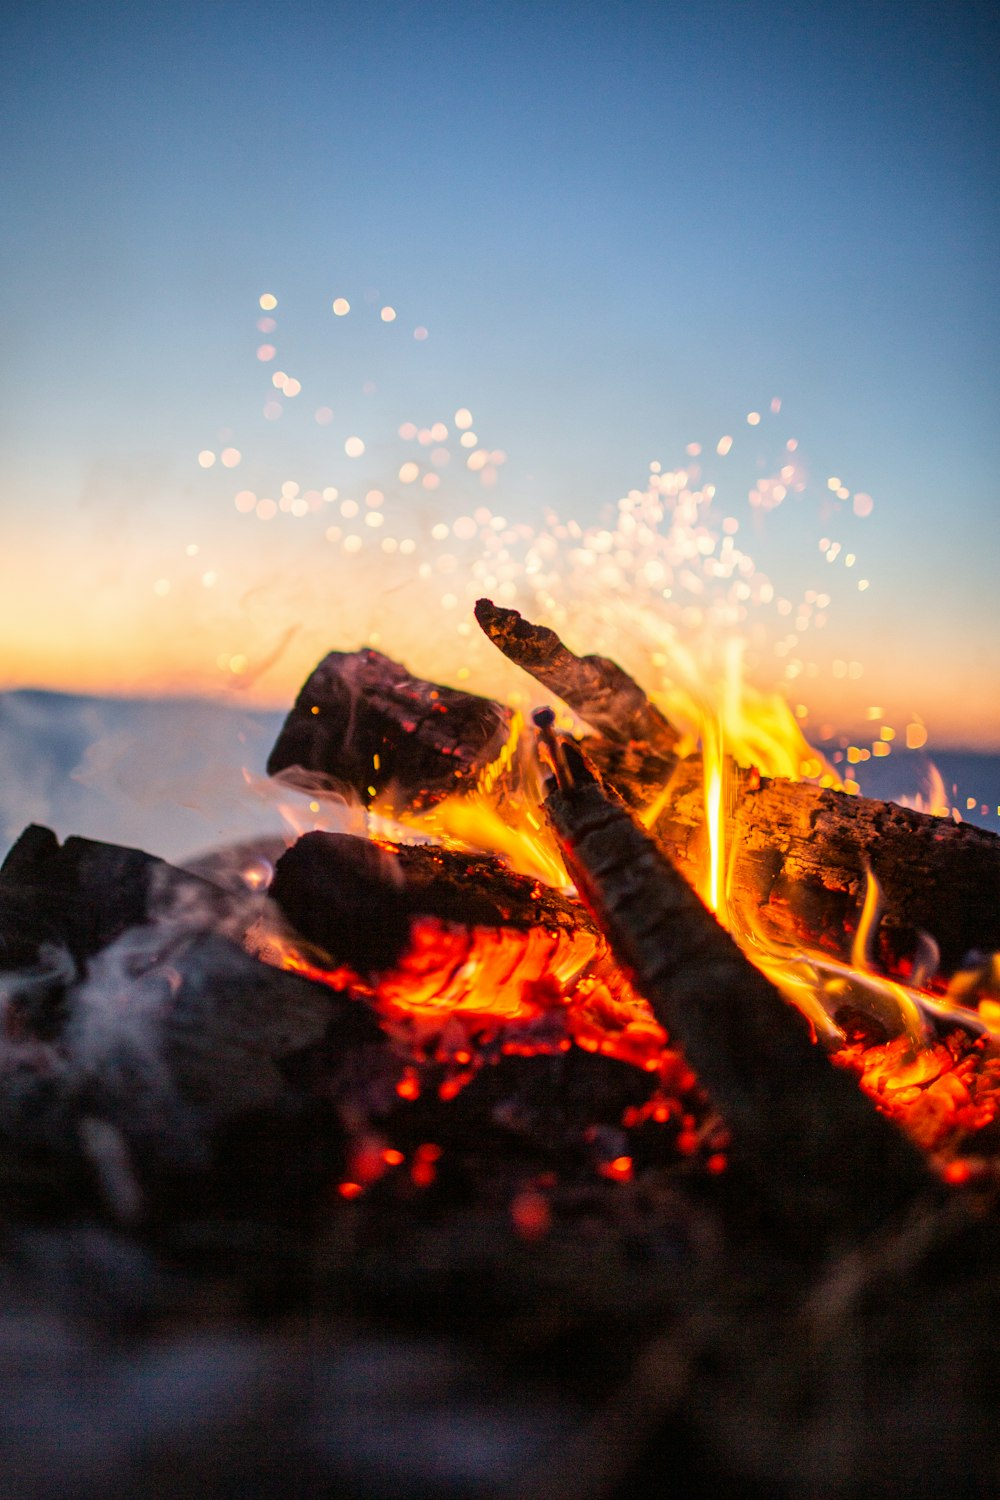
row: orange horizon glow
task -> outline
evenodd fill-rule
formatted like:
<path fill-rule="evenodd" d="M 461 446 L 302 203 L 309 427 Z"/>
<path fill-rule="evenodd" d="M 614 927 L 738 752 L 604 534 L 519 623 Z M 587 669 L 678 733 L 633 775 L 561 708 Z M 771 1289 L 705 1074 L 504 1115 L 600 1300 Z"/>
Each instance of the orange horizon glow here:
<path fill-rule="evenodd" d="M 509 681 L 498 684 L 495 672 L 484 672 L 481 679 L 442 668 L 418 672 L 413 651 L 376 633 L 376 638 L 322 638 L 314 628 L 290 646 L 284 658 L 254 680 L 254 662 L 249 662 L 247 676 L 220 667 L 206 642 L 206 660 L 178 659 L 172 644 L 157 630 L 132 630 L 112 651 L 106 640 L 78 636 L 66 641 L 3 644 L 0 692 L 38 691 L 118 699 L 203 700 L 263 711 L 287 710 L 316 662 L 331 649 L 349 651 L 372 645 L 401 661 L 417 673 L 486 696 L 509 697 Z M 883 725 L 896 729 L 891 752 L 919 748 L 932 757 L 935 750 L 1000 752 L 1000 708 L 971 722 L 966 697 L 973 685 L 951 679 L 931 695 L 926 682 L 898 685 L 891 697 L 885 693 L 878 724 L 873 722 L 866 692 L 843 693 L 835 683 L 810 694 L 814 704 L 802 727 L 806 740 L 820 748 L 834 741 L 860 747 L 863 761 L 888 750 L 881 732 Z M 907 746 L 906 729 L 920 723 L 927 735 L 926 743 Z M 921 694 L 925 710 L 916 717 L 909 705 Z M 933 696 L 937 706 L 933 713 L 928 706 Z"/>
<path fill-rule="evenodd" d="M 520 705 L 539 691 L 480 635 L 471 606 L 481 592 L 557 628 L 573 650 L 613 655 L 669 710 L 720 687 L 731 645 L 738 645 L 738 675 L 785 700 L 811 746 L 850 745 L 860 760 L 884 757 L 905 746 L 1000 751 L 1000 701 L 984 689 L 992 671 L 987 641 L 961 638 L 962 618 L 945 619 L 922 652 L 907 649 L 916 619 L 926 628 L 927 612 L 916 599 L 882 606 L 855 588 L 851 554 L 834 557 L 829 589 L 781 592 L 750 555 L 755 529 L 720 507 L 714 486 L 696 481 L 694 467 L 670 472 L 651 462 L 645 490 L 631 490 L 602 528 L 547 514 L 542 525 L 525 526 L 466 499 L 467 514 L 451 515 L 439 500 L 415 511 L 401 467 L 398 487 L 368 488 L 360 502 L 331 489 L 300 503 L 297 485 L 283 485 L 278 523 L 245 512 L 240 489 L 228 508 L 206 508 L 197 523 L 179 517 L 169 483 L 142 508 L 130 508 L 123 483 L 103 494 L 97 508 L 64 513 L 41 549 L 26 518 L 0 558 L 0 687 L 132 698 L 199 698 L 263 709 L 287 709 L 316 662 L 329 651 L 373 646 L 402 661 L 415 674 Z M 789 568 L 825 580 L 835 545 L 823 538 L 821 574 L 814 556 L 788 555 Z M 761 478 L 749 497 L 750 511 L 779 506 L 785 489 Z M 474 417 L 464 406 L 448 416 L 464 442 Z M 429 444 L 448 429 L 442 421 L 424 433 Z M 792 482 L 798 470 L 787 463 L 778 476 Z"/>

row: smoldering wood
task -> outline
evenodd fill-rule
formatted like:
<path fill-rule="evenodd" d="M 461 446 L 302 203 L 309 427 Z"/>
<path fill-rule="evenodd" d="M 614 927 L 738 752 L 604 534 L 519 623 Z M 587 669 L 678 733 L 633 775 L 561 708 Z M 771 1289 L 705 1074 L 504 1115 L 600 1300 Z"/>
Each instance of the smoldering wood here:
<path fill-rule="evenodd" d="M 702 1083 L 733 1132 L 734 1147 L 757 1171 L 762 1190 L 789 1224 L 816 1236 L 820 1243 L 861 1237 L 932 1191 L 930 1177 L 920 1153 L 863 1097 L 854 1080 L 835 1068 L 812 1041 L 806 1021 L 753 966 L 654 843 L 635 823 L 621 802 L 608 797 L 587 770 L 576 748 L 566 745 L 573 775 L 567 785 L 552 784 L 544 803 L 572 875 L 618 957 L 669 1033 L 679 1041 Z"/>
<path fill-rule="evenodd" d="M 140 851 L 71 837 L 61 846 L 49 830 L 32 826 L 13 847 L 0 878 L 6 949 L 0 964 L 0 1199 L 6 1209 L 42 1208 L 64 1194 L 71 1203 L 93 1203 L 95 1190 L 121 1218 L 159 1213 L 158 1197 L 217 1191 L 220 1160 L 230 1199 L 249 1201 L 267 1190 L 269 1150 L 259 1149 L 238 1169 L 237 1140 L 269 1122 L 270 1135 L 315 1153 L 321 1139 L 335 1159 L 343 1137 L 333 1100 L 371 1087 L 390 1097 L 399 1069 L 373 1016 L 353 996 L 262 964 L 227 933 L 241 934 L 249 915 L 246 892 L 225 891 Z M 301 1137 L 306 1115 L 286 1073 L 321 1052 L 327 1056 L 325 1099 L 331 1106 L 325 1126 L 314 1109 L 305 1141 Z M 20 955 L 30 960 L 20 969 L 11 961 Z M 347 1067 L 334 1062 L 339 1048 Z"/>
<path fill-rule="evenodd" d="M 790 1243 L 785 1221 L 751 1213 L 734 1173 L 713 1179 L 675 1159 L 669 1130 L 621 1129 L 621 1108 L 651 1086 L 639 1069 L 576 1051 L 557 1057 L 498 1056 L 454 1100 L 441 1100 L 429 1069 L 419 1099 L 402 1101 L 363 1057 L 373 1044 L 365 1009 L 334 995 L 350 1011 L 317 1042 L 279 1058 L 283 1089 L 267 1108 L 223 1121 L 219 1170 L 196 1192 L 188 1178 L 159 1184 L 153 1212 L 117 1227 L 85 1161 L 48 1155 L 44 1223 L 37 1202 L 3 1193 L 4 1231 L 0 1241 L 0 1492 L 18 1500 L 102 1500 L 109 1492 L 229 1500 L 236 1494 L 312 1493 L 401 1500 L 654 1500 L 668 1488 L 693 1500 L 724 1493 L 832 1500 L 992 1493 L 999 1460 L 993 1332 L 1000 1309 L 996 1215 L 989 1205 L 930 1204 L 901 1230 L 877 1234 L 823 1265 L 807 1264 Z M 171 1054 L 212 1110 L 225 1101 L 225 1068 L 211 1081 L 213 969 L 229 992 L 231 1019 L 245 1008 L 279 1055 L 291 1043 L 281 1012 L 302 1007 L 295 975 L 277 997 L 255 965 L 234 982 L 227 948 L 220 974 L 200 932 L 175 956 L 202 966 Z M 347 1202 L 332 1188 L 371 1145 L 398 1145 L 407 1159 Z M 0 1140 L 0 1173 L 39 1160 L 26 1113 Z M 638 1164 L 634 1182 L 610 1181 L 594 1169 L 607 1152 L 625 1149 Z M 549 1223 L 533 1237 L 517 1229 L 513 1208 L 525 1194 L 543 1205 Z M 418 1187 L 409 1168 L 422 1142 L 441 1146 L 434 1183 Z M 5 1033 L 0 1078 L 4 1109 L 17 1089 Z M 118 1098 L 113 1048 L 91 1082 Z M 333 1124 L 321 1106 L 344 1099 L 350 1078 L 351 1108 Z M 312 1004 L 331 1002 L 325 986 L 309 986 Z"/>
<path fill-rule="evenodd" d="M 428 845 L 385 845 L 347 834 L 316 832 L 302 836 L 277 862 L 270 895 L 298 933 L 340 962 L 368 975 L 393 967 L 407 946 L 413 917 L 429 916 L 468 927 L 513 928 L 524 932 L 539 925 L 568 933 L 594 930 L 586 913 L 551 887 L 509 871 L 494 859 Z"/>
<path fill-rule="evenodd" d="M 482 597 L 475 605 L 476 620 L 492 642 L 514 663 L 520 666 L 610 742 L 625 745 L 635 741 L 643 745 L 650 756 L 670 756 L 680 737 L 638 684 L 614 661 L 597 655 L 575 656 L 552 629 L 527 622 L 516 610 L 495 605 L 491 600 Z"/>
<path fill-rule="evenodd" d="M 31 824 L 12 846 L 0 868 L 0 968 L 16 969 L 35 962 L 41 945 L 62 947 L 80 965 L 130 928 L 185 905 L 202 907 L 206 925 L 222 926 L 231 903 L 219 888 L 140 850 L 73 836 L 61 844 L 51 829 Z"/>
<path fill-rule="evenodd" d="M 402 665 L 369 648 L 352 653 L 330 652 L 317 666 L 301 690 L 266 764 L 268 773 L 310 790 L 347 788 L 366 805 L 384 794 L 398 807 L 426 807 L 452 793 L 469 789 L 481 772 L 496 758 L 510 734 L 511 712 L 489 699 L 413 677 Z"/>

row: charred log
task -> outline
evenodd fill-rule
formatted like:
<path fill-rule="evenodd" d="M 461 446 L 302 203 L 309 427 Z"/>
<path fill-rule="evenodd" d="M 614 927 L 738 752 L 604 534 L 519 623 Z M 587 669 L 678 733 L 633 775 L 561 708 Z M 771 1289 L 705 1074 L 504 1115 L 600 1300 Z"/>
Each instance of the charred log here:
<path fill-rule="evenodd" d="M 931 935 L 939 947 L 941 974 L 952 975 L 973 951 L 989 952 L 1000 947 L 1000 838 L 994 833 L 885 802 L 851 795 L 802 782 L 763 778 L 730 765 L 732 810 L 726 822 L 729 906 L 739 924 L 785 946 L 817 946 L 840 958 L 848 958 L 871 869 L 881 888 L 885 913 L 878 935 L 878 960 L 890 974 L 907 977 L 922 933 Z M 663 851 L 689 877 L 704 867 L 706 848 L 703 775 L 699 756 L 675 764 L 664 807 L 650 830 Z M 640 757 L 625 761 L 614 749 L 596 740 L 586 742 L 587 754 L 633 807 L 651 803 L 663 788 L 646 775 Z"/>
<path fill-rule="evenodd" d="M 279 1197 L 288 1205 L 289 1164 L 266 1164 L 297 1133 L 299 1156 L 335 1160 L 343 1134 L 331 1101 L 360 1087 L 358 1077 L 386 1047 L 376 1020 L 352 996 L 262 964 L 238 943 L 250 913 L 247 896 L 225 891 L 139 851 L 71 837 L 61 847 L 49 830 L 32 827 L 16 843 L 0 874 L 0 901 L 7 947 L 0 968 L 0 1204 L 47 1212 L 60 1202 L 96 1205 L 121 1222 L 161 1214 L 198 1194 L 227 1198 L 238 1212 L 261 1202 L 276 1174 L 286 1185 Z M 304 1059 L 327 1053 L 321 1107 L 300 1078 Z M 399 1064 L 387 1057 L 379 1065 L 389 1095 Z M 241 1156 L 241 1143 L 259 1131 L 254 1150 Z"/>
<path fill-rule="evenodd" d="M 301 837 L 278 861 L 270 894 L 296 931 L 336 960 L 366 975 L 390 969 L 406 950 L 414 917 L 429 917 L 467 927 L 513 928 L 524 932 L 541 927 L 569 934 L 594 929 L 585 912 L 549 887 L 510 872 L 489 857 L 469 855 L 428 845 L 378 845 L 351 835 L 316 832 Z"/>
<path fill-rule="evenodd" d="M 0 869 L 0 970 L 34 964 L 43 944 L 66 949 L 74 963 L 80 965 L 128 929 L 183 906 L 202 908 L 207 925 L 223 926 L 232 901 L 217 887 L 142 851 L 73 836 L 61 845 L 52 830 L 31 824 L 14 844 Z"/>
<path fill-rule="evenodd" d="M 824 1239 L 859 1238 L 930 1190 L 930 1180 L 917 1151 L 864 1099 L 853 1080 L 833 1067 L 811 1039 L 806 1022 L 745 957 L 676 870 L 632 820 L 623 805 L 607 798 L 572 745 L 564 747 L 573 771 L 563 786 L 552 785 L 545 803 L 572 875 L 620 959 L 657 1015 L 680 1045 L 733 1132 L 734 1146 L 757 1171 L 763 1192 L 776 1201 L 788 1223 Z"/>
<path fill-rule="evenodd" d="M 426 807 L 450 794 L 469 789 L 481 772 L 498 756 L 510 733 L 511 713 L 490 700 L 413 677 L 406 669 L 373 649 L 352 653 L 330 652 L 306 681 L 268 759 L 267 772 L 313 791 L 322 786 L 348 788 L 366 805 L 386 793 L 398 807 Z"/>
<path fill-rule="evenodd" d="M 527 622 L 517 611 L 499 606 L 483 597 L 475 605 L 476 620 L 492 642 L 513 662 L 524 669 L 609 741 L 621 745 L 639 741 L 653 757 L 670 756 L 679 740 L 676 731 L 650 701 L 642 688 L 614 661 L 594 654 L 579 658 L 568 649 L 553 630 Z"/>
<path fill-rule="evenodd" d="M 315 979 L 350 985 L 373 1005 L 390 1031 L 420 1064 L 442 1065 L 419 1086 L 456 1094 L 480 1068 L 505 1053 L 548 1054 L 578 1047 L 628 1063 L 675 1093 L 695 1088 L 693 1074 L 669 1048 L 662 1028 L 621 972 L 605 940 L 581 904 L 531 879 L 512 874 L 496 861 L 426 846 L 372 849 L 362 841 L 339 835 L 308 835 L 280 862 L 273 899 L 293 929 L 284 943 L 263 928 L 253 948 L 269 962 L 287 963 Z M 376 916 L 384 906 L 389 916 L 384 929 Z"/>

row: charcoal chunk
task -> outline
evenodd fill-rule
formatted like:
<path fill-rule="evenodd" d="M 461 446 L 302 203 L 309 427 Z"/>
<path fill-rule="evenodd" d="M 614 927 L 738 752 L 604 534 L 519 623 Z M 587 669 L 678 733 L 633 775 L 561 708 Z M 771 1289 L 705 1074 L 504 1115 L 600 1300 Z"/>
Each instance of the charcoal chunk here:
<path fill-rule="evenodd" d="M 0 870 L 0 969 L 18 969 L 35 964 L 43 946 L 65 948 L 79 966 L 133 927 L 182 907 L 202 909 L 202 924 L 223 923 L 232 906 L 231 898 L 213 885 L 140 850 L 73 836 L 61 844 L 50 829 L 30 824 L 11 849 Z"/>

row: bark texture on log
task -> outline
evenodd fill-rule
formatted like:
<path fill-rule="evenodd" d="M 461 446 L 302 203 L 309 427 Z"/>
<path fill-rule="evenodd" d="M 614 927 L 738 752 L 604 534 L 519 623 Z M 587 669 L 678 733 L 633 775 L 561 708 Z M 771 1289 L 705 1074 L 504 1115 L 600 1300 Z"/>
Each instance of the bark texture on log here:
<path fill-rule="evenodd" d="M 331 652 L 321 661 L 305 683 L 268 759 L 268 774 L 284 773 L 289 781 L 313 791 L 323 779 L 350 787 L 366 805 L 387 791 L 399 806 L 426 807 L 454 792 L 469 789 L 480 772 L 499 754 L 509 736 L 512 714 L 494 701 L 411 676 L 400 664 L 369 648 L 353 653 Z"/>
<path fill-rule="evenodd" d="M 601 734 L 614 743 L 642 742 L 654 755 L 670 755 L 678 741 L 678 734 L 649 699 L 641 687 L 613 660 L 595 655 L 576 657 L 552 630 L 526 622 L 517 610 L 500 607 L 483 597 L 475 606 L 475 616 L 482 629 L 506 657 L 528 672 Z"/>
<path fill-rule="evenodd" d="M 579 905 L 537 881 L 511 873 L 494 858 L 464 854 L 428 845 L 382 846 L 352 835 L 316 832 L 302 836 L 278 861 L 270 895 L 299 934 L 363 975 L 391 969 L 408 946 L 411 921 L 416 917 L 429 917 L 467 927 L 510 928 L 526 932 L 539 927 L 571 936 L 582 930 L 596 936 L 592 922 Z"/>
<path fill-rule="evenodd" d="M 578 753 L 568 746 L 575 784 L 551 788 L 545 804 L 574 878 L 620 961 L 669 1033 L 676 1039 L 733 1132 L 733 1144 L 758 1172 L 762 1189 L 791 1226 L 828 1244 L 841 1238 L 860 1239 L 930 1190 L 930 1177 L 918 1152 L 862 1095 L 854 1079 L 835 1068 L 812 1041 L 806 1021 L 751 964 L 653 842 L 586 772 Z"/>

